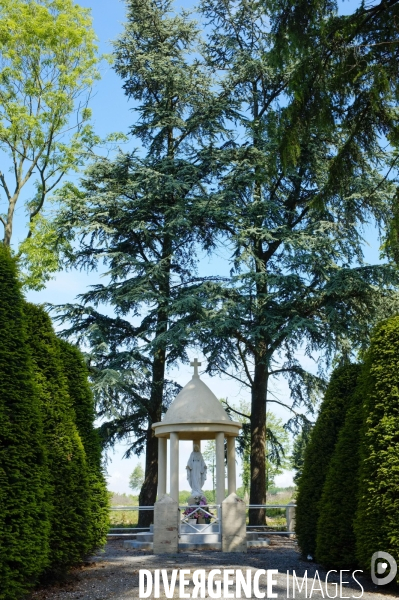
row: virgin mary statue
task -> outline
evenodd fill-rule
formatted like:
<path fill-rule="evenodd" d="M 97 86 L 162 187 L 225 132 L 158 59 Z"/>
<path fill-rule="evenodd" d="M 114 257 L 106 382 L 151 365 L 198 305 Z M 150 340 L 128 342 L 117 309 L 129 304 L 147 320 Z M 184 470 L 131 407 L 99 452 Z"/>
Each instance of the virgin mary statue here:
<path fill-rule="evenodd" d="M 198 445 L 195 445 L 187 463 L 187 479 L 191 487 L 193 496 L 202 496 L 202 486 L 203 486 L 207 476 L 207 467 L 205 463 L 202 455 L 199 449 Z"/>

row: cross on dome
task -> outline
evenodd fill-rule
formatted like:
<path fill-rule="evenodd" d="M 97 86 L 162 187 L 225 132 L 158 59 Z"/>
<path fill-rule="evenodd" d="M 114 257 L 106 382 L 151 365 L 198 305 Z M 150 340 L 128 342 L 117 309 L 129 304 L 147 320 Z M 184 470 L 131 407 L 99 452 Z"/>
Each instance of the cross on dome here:
<path fill-rule="evenodd" d="M 202 363 L 197 360 L 199 359 L 195 358 L 193 362 L 190 362 L 190 366 L 194 367 L 194 377 L 199 377 L 198 368 L 198 367 L 202 365 Z"/>

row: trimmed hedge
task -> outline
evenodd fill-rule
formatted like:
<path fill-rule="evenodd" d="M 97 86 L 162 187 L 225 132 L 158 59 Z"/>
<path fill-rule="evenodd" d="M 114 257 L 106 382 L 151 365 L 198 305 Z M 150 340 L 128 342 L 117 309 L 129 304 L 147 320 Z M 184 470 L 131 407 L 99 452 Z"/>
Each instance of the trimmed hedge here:
<path fill-rule="evenodd" d="M 316 560 L 325 566 L 337 569 L 345 569 L 356 567 L 355 544 L 355 535 L 353 525 L 357 507 L 360 434 L 363 423 L 363 417 L 362 404 L 365 391 L 364 386 L 360 386 L 362 369 L 361 365 L 353 365 L 351 369 L 353 373 L 353 385 L 356 386 L 356 379 L 359 383 L 353 393 L 348 389 L 348 400 L 349 408 L 347 412 L 344 424 L 340 431 L 333 455 L 330 462 L 319 506 L 319 517 L 317 528 Z"/>
<path fill-rule="evenodd" d="M 15 263 L 6 247 L 0 242 L 0 433 L 0 600 L 13 600 L 19 598 L 31 589 L 48 563 L 50 526 L 48 512 L 49 487 L 42 419 L 38 391 L 35 386 L 33 367 L 27 344 L 23 308 L 23 299 L 18 282 Z"/>
<path fill-rule="evenodd" d="M 64 572 L 71 566 L 80 562 L 91 549 L 90 536 L 90 520 L 91 514 L 89 472 L 83 444 L 75 424 L 75 415 L 68 391 L 68 384 L 63 369 L 59 342 L 53 330 L 49 316 L 42 308 L 26 303 L 24 309 L 28 327 L 28 339 L 34 362 L 37 385 L 39 391 L 43 415 L 44 433 L 47 449 L 52 491 L 51 502 L 50 563 L 45 572 L 45 576 L 56 576 Z"/>
<path fill-rule="evenodd" d="M 64 372 L 66 376 L 69 394 L 72 401 L 76 417 L 75 421 L 85 450 L 89 471 L 90 501 L 90 533 L 87 540 L 91 551 L 106 544 L 106 538 L 109 527 L 109 497 L 102 468 L 100 435 L 93 425 L 95 418 L 95 408 L 93 395 L 91 391 L 88 379 L 88 370 L 81 352 L 74 346 L 62 340 L 58 340 Z"/>
<path fill-rule="evenodd" d="M 343 425 L 348 407 L 348 400 L 356 386 L 358 371 L 358 365 L 349 364 L 338 368 L 333 372 L 321 406 L 318 418 L 311 434 L 310 439 L 305 451 L 303 469 L 298 485 L 296 520 L 296 532 L 299 546 L 303 554 L 314 557 L 316 548 L 316 541 L 317 525 L 319 518 L 319 505 L 330 461 L 334 451 L 340 429 Z"/>
<path fill-rule="evenodd" d="M 365 360 L 367 395 L 364 400 L 365 430 L 360 449 L 361 461 L 359 476 L 359 502 L 355 523 L 356 545 L 356 554 L 360 568 L 370 570 L 371 557 L 374 552 L 382 550 L 391 554 L 399 564 L 399 316 L 385 321 L 378 326 L 372 338 L 370 347 Z"/>

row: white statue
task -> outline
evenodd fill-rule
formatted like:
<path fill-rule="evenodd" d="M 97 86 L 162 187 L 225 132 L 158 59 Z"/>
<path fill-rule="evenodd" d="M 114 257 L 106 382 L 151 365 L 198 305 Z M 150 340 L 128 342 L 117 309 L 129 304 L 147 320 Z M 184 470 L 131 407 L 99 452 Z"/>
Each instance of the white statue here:
<path fill-rule="evenodd" d="M 187 463 L 187 479 L 189 483 L 192 490 L 192 496 L 202 496 L 202 486 L 203 486 L 207 476 L 207 467 L 204 461 L 203 457 L 201 453 L 198 445 L 195 445 Z"/>

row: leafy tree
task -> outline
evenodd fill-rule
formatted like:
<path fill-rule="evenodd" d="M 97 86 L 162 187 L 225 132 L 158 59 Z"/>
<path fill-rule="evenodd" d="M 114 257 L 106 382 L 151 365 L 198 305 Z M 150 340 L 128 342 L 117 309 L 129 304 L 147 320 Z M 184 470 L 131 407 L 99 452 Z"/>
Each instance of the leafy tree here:
<path fill-rule="evenodd" d="M 317 524 L 316 549 L 315 554 L 316 560 L 324 565 L 344 569 L 357 566 L 355 551 L 355 535 L 353 525 L 357 510 L 358 497 L 360 448 L 364 417 L 362 403 L 367 391 L 362 380 L 362 365 L 352 365 L 353 373 L 355 378 L 357 373 L 357 383 L 354 390 L 348 389 L 347 399 L 348 407 L 344 423 L 339 433 L 334 452 L 330 461 L 318 507 L 319 518 Z"/>
<path fill-rule="evenodd" d="M 47 450 L 51 490 L 50 499 L 51 505 L 50 524 L 51 522 L 49 563 L 45 572 L 45 576 L 57 576 L 73 565 L 79 563 L 91 549 L 91 510 L 89 472 L 84 448 L 75 423 L 75 415 L 69 394 L 67 380 L 64 374 L 59 344 L 48 315 L 42 308 L 26 303 L 24 309 L 27 322 L 28 343 L 32 354 L 36 381 L 40 397 L 44 428 L 45 443 Z"/>
<path fill-rule="evenodd" d="M 70 397 L 75 415 L 75 423 L 84 447 L 89 474 L 90 529 L 86 542 L 91 551 L 106 544 L 106 536 L 109 530 L 109 496 L 102 466 L 101 441 L 98 430 L 94 428 L 95 414 L 94 400 L 88 379 L 89 374 L 82 353 L 74 346 L 62 340 L 58 340 L 63 369 L 67 379 L 68 392 Z"/>
<path fill-rule="evenodd" d="M 319 414 L 306 449 L 302 473 L 298 485 L 296 517 L 296 532 L 300 548 L 303 554 L 314 556 L 316 547 L 317 525 L 320 514 L 320 501 L 329 467 L 336 445 L 339 433 L 344 424 L 347 411 L 350 406 L 352 396 L 356 389 L 359 371 L 358 365 L 349 364 L 336 368 L 333 372 L 322 403 Z"/>
<path fill-rule="evenodd" d="M 201 282 L 196 276 L 195 244 L 199 242 L 208 243 L 200 233 L 208 218 L 204 189 L 213 167 L 208 146 L 220 129 L 211 80 L 206 70 L 192 56 L 198 43 L 197 25 L 185 15 L 175 16 L 170 14 L 171 1 L 167 0 L 129 0 L 125 30 L 115 45 L 115 69 L 123 79 L 126 95 L 134 101 L 138 119 L 131 132 L 144 151 L 130 154 L 119 153 L 115 160 L 99 159 L 88 170 L 79 190 L 70 185 L 65 187 L 61 195 L 64 205 L 58 220 L 60 233 L 73 229 L 78 232 L 81 242 L 71 260 L 76 266 L 91 269 L 106 264 L 110 283 L 96 286 L 81 296 L 82 306 L 66 306 L 65 316 L 73 323 L 69 333 L 85 340 L 90 348 L 90 360 L 100 412 L 111 420 L 100 428 L 106 445 L 118 439 L 136 436 L 130 450 L 139 454 L 146 449 L 145 480 L 140 493 L 140 505 L 153 505 L 156 500 L 158 444 L 151 425 L 159 421 L 176 386 L 165 378 L 166 363 L 187 359 L 188 327 L 199 309 L 200 301 L 193 298 Z M 114 313 L 104 315 L 97 309 L 101 305 L 108 305 Z M 140 525 L 151 520 L 150 512 L 140 514 Z"/>
<path fill-rule="evenodd" d="M 141 488 L 144 482 L 144 478 L 145 474 L 141 464 L 138 464 L 135 468 L 130 476 L 129 481 L 129 486 L 132 490 L 136 490 Z"/>
<path fill-rule="evenodd" d="M 286 405 L 292 416 L 290 423 L 293 427 L 303 418 L 296 407 L 301 405 L 311 413 L 323 387 L 320 379 L 304 369 L 297 358 L 298 351 L 322 353 L 327 362 L 338 351 L 366 344 L 383 288 L 388 289 L 394 275 L 387 265 L 369 266 L 363 262 L 362 224 L 371 221 L 384 226 L 389 220 L 395 187 L 381 171 L 392 169 L 393 157 L 384 149 L 381 133 L 395 135 L 395 116 L 390 108 L 396 91 L 398 65 L 387 46 L 375 47 L 380 41 L 397 40 L 391 5 L 370 11 L 363 5 L 352 19 L 337 17 L 335 2 L 316 2 L 294 4 L 203 0 L 199 8 L 207 23 L 206 63 L 221 76 L 219 86 L 235 112 L 235 120 L 230 122 L 236 136 L 218 154 L 219 171 L 210 202 L 224 244 L 231 249 L 232 278 L 229 286 L 214 286 L 199 335 L 212 372 L 230 373 L 251 391 L 251 504 L 264 504 L 266 487 L 265 446 L 267 405 L 274 402 Z M 284 402 L 272 394 L 273 379 L 286 376 L 291 390 L 291 402 Z M 261 509 L 251 515 L 251 524 L 263 523 L 265 515 Z M 355 57 L 357 46 L 364 62 Z M 353 74 L 348 65 L 356 58 Z M 347 69 L 341 68 L 342 56 Z"/>
<path fill-rule="evenodd" d="M 382 549 L 390 554 L 399 562 L 399 510 L 398 495 L 399 451 L 398 435 L 399 427 L 398 357 L 399 339 L 399 317 L 396 316 L 381 323 L 373 334 L 370 347 L 365 357 L 365 382 L 364 389 L 366 393 L 363 398 L 364 432 L 361 438 L 358 505 L 355 522 L 356 556 L 361 569 L 370 570 L 371 557 L 373 553 Z"/>
<path fill-rule="evenodd" d="M 15 262 L 11 257 L 8 249 L 0 242 L 0 472 L 0 600 L 17 600 L 30 591 L 49 562 L 49 498 L 48 473 L 44 439 L 42 417 L 38 391 L 34 383 L 33 367 L 27 343 L 23 309 L 23 300 L 18 280 Z"/>
<path fill-rule="evenodd" d="M 42 209 L 46 197 L 57 185 L 68 170 L 77 168 L 81 160 L 83 147 L 92 135 L 87 123 L 90 113 L 87 104 L 93 79 L 97 78 L 95 37 L 88 11 L 70 0 L 0 0 L 0 149 L 3 154 L 3 168 L 0 173 L 0 183 L 7 210 L 0 218 L 4 228 L 4 243 L 10 246 L 16 207 L 26 183 L 33 181 L 36 188 L 35 196 L 25 201 L 31 225 Z M 74 123 L 69 122 L 73 115 Z"/>

